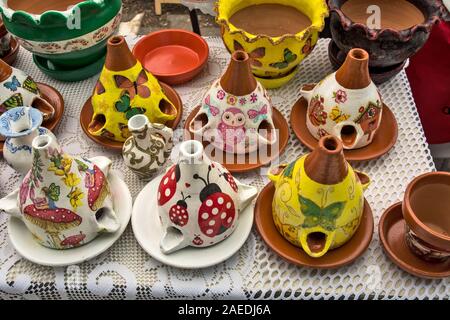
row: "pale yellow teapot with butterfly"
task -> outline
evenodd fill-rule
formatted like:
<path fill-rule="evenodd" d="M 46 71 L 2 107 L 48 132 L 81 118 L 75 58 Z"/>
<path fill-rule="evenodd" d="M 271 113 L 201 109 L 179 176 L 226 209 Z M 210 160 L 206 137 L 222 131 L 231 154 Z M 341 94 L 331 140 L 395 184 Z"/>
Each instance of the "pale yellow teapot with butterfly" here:
<path fill-rule="evenodd" d="M 283 237 L 293 244 L 303 249 L 309 256 L 317 258 L 322 256 L 332 249 L 338 248 L 347 242 L 355 233 L 359 226 L 364 209 L 364 201 L 363 190 L 367 188 L 370 182 L 369 177 L 363 173 L 353 170 L 344 158 L 342 143 L 335 136 L 325 136 L 319 140 L 319 145 L 313 152 L 300 158 L 290 164 L 271 168 L 269 172 L 269 177 L 275 185 L 276 189 L 273 200 L 273 217 L 276 227 Z"/>

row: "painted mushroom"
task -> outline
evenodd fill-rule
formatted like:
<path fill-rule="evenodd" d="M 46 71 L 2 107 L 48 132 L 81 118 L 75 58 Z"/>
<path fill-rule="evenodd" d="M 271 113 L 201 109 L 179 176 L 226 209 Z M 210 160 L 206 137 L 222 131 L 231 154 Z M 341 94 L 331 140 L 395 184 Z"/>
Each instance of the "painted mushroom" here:
<path fill-rule="evenodd" d="M 90 208 L 94 211 L 96 211 L 101 208 L 105 199 L 109 193 L 109 187 L 108 182 L 103 172 L 95 165 L 93 165 L 92 172 L 87 171 L 85 178 L 85 185 L 88 189 L 88 204 Z"/>
<path fill-rule="evenodd" d="M 86 237 L 86 235 L 82 233 L 82 231 L 79 232 L 81 233 L 71 236 L 70 236 L 61 241 L 60 245 L 64 247 L 68 246 L 70 247 L 74 247 L 79 245 Z"/>
<path fill-rule="evenodd" d="M 73 212 L 67 209 L 55 208 L 48 208 L 42 209 L 38 208 L 33 204 L 25 207 L 24 212 L 24 216 L 26 220 L 35 225 L 36 225 L 47 232 L 56 246 L 60 245 L 61 241 L 58 234 L 62 231 L 76 227 L 80 225 L 82 221 L 82 218 Z"/>

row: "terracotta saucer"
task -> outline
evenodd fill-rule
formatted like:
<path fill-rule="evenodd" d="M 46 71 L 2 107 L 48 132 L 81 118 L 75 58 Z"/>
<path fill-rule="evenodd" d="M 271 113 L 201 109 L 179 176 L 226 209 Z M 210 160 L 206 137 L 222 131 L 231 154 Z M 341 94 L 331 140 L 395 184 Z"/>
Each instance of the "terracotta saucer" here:
<path fill-rule="evenodd" d="M 16 39 L 15 38 L 11 36 L 10 41 L 11 50 L 10 50 L 8 54 L 1 58 L 4 61 L 8 64 L 11 65 L 13 65 L 17 57 L 19 50 L 20 46 Z"/>
<path fill-rule="evenodd" d="M 329 269 L 341 267 L 351 263 L 363 254 L 370 244 L 372 237 L 374 228 L 374 224 L 372 212 L 369 203 L 365 200 L 364 210 L 360 225 L 353 237 L 345 244 L 337 249 L 331 250 L 323 256 L 319 258 L 313 258 L 309 256 L 300 248 L 295 246 L 282 237 L 276 228 L 273 220 L 272 209 L 272 202 L 275 189 L 274 185 L 271 181 L 260 193 L 256 201 L 255 208 L 255 222 L 257 230 L 267 245 L 280 256 L 291 263 L 302 266 L 320 269 Z"/>
<path fill-rule="evenodd" d="M 270 163 L 282 154 L 286 147 L 289 139 L 289 131 L 287 122 L 281 113 L 275 108 L 273 108 L 273 120 L 275 128 L 278 132 L 279 144 L 279 150 L 273 150 L 273 152 L 269 146 L 268 151 L 269 155 L 266 157 L 262 157 L 259 155 L 249 154 L 245 154 L 245 160 L 239 159 L 239 162 L 245 162 L 243 163 L 238 163 L 238 156 L 235 154 L 232 160 L 229 154 L 216 148 L 209 156 L 211 159 L 220 163 L 232 173 L 240 173 L 250 171 L 261 167 Z M 200 106 L 197 106 L 186 119 L 184 128 L 185 130 L 185 139 L 194 139 L 194 134 L 190 133 L 188 129 L 188 125 L 198 112 Z M 206 148 L 210 143 L 207 141 L 203 141 L 203 146 Z M 250 159 L 253 160 L 256 156 L 256 161 L 251 161 L 255 163 L 250 163 Z M 224 159 L 229 162 L 224 163 Z"/>
<path fill-rule="evenodd" d="M 209 56 L 209 48 L 207 42 L 200 36 L 195 33 L 189 31 L 176 29 L 168 29 L 154 32 L 153 32 L 141 38 L 136 44 L 133 49 L 133 54 L 144 66 L 148 70 L 156 77 L 160 80 L 171 85 L 181 84 L 190 80 L 200 73 L 206 64 Z"/>
<path fill-rule="evenodd" d="M 409 273 L 419 277 L 428 278 L 444 278 L 450 276 L 450 259 L 444 262 L 437 263 L 435 262 L 428 262 L 416 256 L 409 248 L 406 243 L 405 236 L 405 223 L 402 212 L 402 203 L 398 202 L 387 209 L 383 214 L 379 222 L 379 236 L 384 249 L 389 258 L 399 267 Z"/>
<path fill-rule="evenodd" d="M 61 120 L 64 112 L 64 100 L 60 93 L 54 88 L 46 84 L 40 83 L 36 83 L 41 93 L 41 96 L 53 106 L 55 110 L 55 114 L 52 118 L 48 120 L 43 122 L 42 126 L 50 130 L 50 131 L 54 131 L 57 127 Z M 0 141 L 0 154 L 4 153 L 3 152 L 4 141 Z"/>
<path fill-rule="evenodd" d="M 369 67 L 370 76 L 375 84 L 380 84 L 385 82 L 400 72 L 404 67 L 406 63 L 406 59 L 404 62 L 392 66 L 382 67 Z M 335 70 L 336 70 L 345 62 L 346 54 L 340 50 L 333 40 L 329 42 L 328 53 L 329 59 Z"/>
<path fill-rule="evenodd" d="M 385 154 L 395 145 L 398 135 L 398 126 L 394 115 L 390 109 L 384 103 L 383 114 L 380 126 L 371 144 L 362 148 L 351 150 L 344 150 L 345 158 L 349 161 L 363 161 L 378 158 Z M 307 127 L 306 121 L 307 111 L 307 102 L 302 96 L 296 103 L 292 109 L 290 117 L 291 126 L 295 134 L 300 141 L 311 150 L 315 149 L 319 142 L 312 136 Z"/>
<path fill-rule="evenodd" d="M 88 129 L 89 124 L 91 121 L 93 114 L 93 108 L 91 102 L 91 97 L 85 103 L 80 113 L 80 123 L 82 128 L 84 132 L 90 139 L 106 148 L 118 151 L 121 151 L 123 146 L 123 142 L 114 141 L 104 137 L 91 135 Z M 174 129 L 177 127 L 181 119 L 183 111 L 182 101 L 178 93 L 173 88 L 163 82 L 159 82 L 163 91 L 166 95 L 168 99 L 172 102 L 177 110 L 177 117 L 173 120 L 167 122 L 165 125 Z"/>

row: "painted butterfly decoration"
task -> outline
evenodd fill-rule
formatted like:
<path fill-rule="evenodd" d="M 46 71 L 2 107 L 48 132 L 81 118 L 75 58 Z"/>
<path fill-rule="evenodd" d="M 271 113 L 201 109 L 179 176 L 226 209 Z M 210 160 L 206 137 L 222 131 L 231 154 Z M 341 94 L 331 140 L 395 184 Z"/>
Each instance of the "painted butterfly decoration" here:
<path fill-rule="evenodd" d="M 297 55 L 293 53 L 292 52 L 292 51 L 287 48 L 285 48 L 284 51 L 284 61 L 280 62 L 271 63 L 270 66 L 279 69 L 283 69 L 287 67 L 288 67 L 289 64 L 293 62 L 297 59 Z"/>
<path fill-rule="evenodd" d="M 345 114 L 336 106 L 334 107 L 333 107 L 329 115 L 330 119 L 337 123 L 348 120 L 350 117 L 350 115 L 346 114 Z"/>
<path fill-rule="evenodd" d="M 37 85 L 35 81 L 29 77 L 28 76 L 22 84 L 22 87 L 26 90 L 35 94 L 39 94 L 39 90 Z"/>
<path fill-rule="evenodd" d="M 148 81 L 148 77 L 144 69 L 142 69 L 137 78 L 136 81 L 132 81 L 126 77 L 122 75 L 114 75 L 114 79 L 117 87 L 120 88 L 125 89 L 128 93 L 131 100 L 137 95 L 143 98 L 148 98 L 151 93 L 149 88 L 145 85 Z"/>
<path fill-rule="evenodd" d="M 115 107 L 117 111 L 124 113 L 128 121 L 132 116 L 139 114 L 144 114 L 146 110 L 144 108 L 138 107 L 132 108 L 130 103 L 131 99 L 129 94 L 126 90 L 120 98 L 120 100 L 115 103 Z"/>
<path fill-rule="evenodd" d="M 316 203 L 311 200 L 306 198 L 299 195 L 300 208 L 305 217 L 302 227 L 306 228 L 310 228 L 320 226 L 325 229 L 329 231 L 333 231 L 336 227 L 336 221 L 341 215 L 345 206 L 346 202 L 336 202 L 329 205 L 323 208 L 319 207 Z"/>
<path fill-rule="evenodd" d="M 253 120 L 254 123 L 258 122 L 258 120 L 267 118 L 267 105 L 265 105 L 258 111 L 259 110 L 250 109 L 247 113 L 250 119 L 254 119 Z"/>
<path fill-rule="evenodd" d="M 6 109 L 5 111 L 16 107 L 23 106 L 23 98 L 21 93 L 15 93 L 6 100 L 1 106 L 4 107 L 1 109 Z"/>
<path fill-rule="evenodd" d="M 265 49 L 264 47 L 261 47 L 254 49 L 252 52 L 248 53 L 251 59 L 251 64 L 256 67 L 262 67 L 263 65 L 258 59 L 263 58 L 265 55 L 266 54 Z M 238 42 L 239 41 L 234 40 L 234 48 L 235 52 L 237 50 L 245 51 L 244 47 Z"/>
<path fill-rule="evenodd" d="M 205 104 L 207 107 L 208 112 L 213 116 L 217 116 L 218 115 L 220 111 L 219 108 L 216 107 L 212 105 L 210 99 L 210 95 L 208 95 L 205 99 Z"/>
<path fill-rule="evenodd" d="M 17 91 L 18 88 L 22 86 L 21 85 L 16 76 L 14 75 L 11 80 L 12 81 L 5 81 L 3 84 L 3 86 L 10 90 L 14 92 Z"/>

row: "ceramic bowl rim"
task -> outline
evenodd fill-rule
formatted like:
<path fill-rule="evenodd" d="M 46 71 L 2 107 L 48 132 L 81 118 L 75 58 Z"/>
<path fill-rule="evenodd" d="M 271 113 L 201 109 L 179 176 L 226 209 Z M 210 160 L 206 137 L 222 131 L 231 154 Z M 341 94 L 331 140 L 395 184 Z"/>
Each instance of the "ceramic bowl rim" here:
<path fill-rule="evenodd" d="M 8 128 L 10 132 L 4 131 L 6 129 L 0 124 L 0 134 L 6 137 L 11 138 L 16 138 L 25 136 L 29 134 L 40 127 L 43 121 L 43 116 L 41 112 L 37 109 L 30 106 L 21 106 L 8 110 L 0 116 L 0 119 L 5 118 L 10 114 L 14 112 L 20 112 L 20 110 L 24 110 L 25 108 L 29 108 L 31 123 L 31 128 L 22 131 L 14 133 L 10 131 L 12 129 Z M 9 122 L 9 119 L 4 120 Z"/>
<path fill-rule="evenodd" d="M 402 211 L 405 221 L 412 230 L 416 233 L 424 234 L 427 236 L 426 239 L 421 239 L 426 242 L 431 244 L 442 250 L 447 251 L 442 246 L 445 242 L 449 248 L 450 246 L 450 236 L 447 236 L 434 230 L 429 227 L 424 223 L 416 216 L 409 200 L 416 184 L 421 181 L 430 177 L 441 176 L 446 177 L 450 182 L 450 173 L 446 172 L 435 171 L 422 174 L 414 178 L 408 185 L 406 189 L 402 203 Z M 423 238 L 420 235 L 419 238 Z"/>
<path fill-rule="evenodd" d="M 416 33 L 423 31 L 426 33 L 430 33 L 434 24 L 438 22 L 445 11 L 443 4 L 437 1 L 422 0 L 430 3 L 430 8 L 424 22 L 419 24 L 414 25 L 406 29 L 398 30 L 392 28 L 372 29 L 361 23 L 354 22 L 341 10 L 342 4 L 349 0 L 345 0 L 340 4 L 339 4 L 341 0 L 328 0 L 328 4 L 331 21 L 333 12 L 337 15 L 342 26 L 345 31 L 357 30 L 362 32 L 369 40 L 377 40 L 381 37 L 393 37 L 403 42 L 411 40 Z M 424 13 L 422 9 L 418 9 L 423 13 Z M 415 7 L 418 7 L 414 4 Z"/>
<path fill-rule="evenodd" d="M 139 60 L 136 54 L 137 48 L 144 45 L 144 42 L 148 41 L 151 37 L 156 36 L 162 34 L 170 34 L 181 33 L 201 43 L 204 51 L 203 52 L 195 51 L 199 57 L 203 56 L 199 63 L 189 69 L 186 69 L 180 72 L 174 73 L 164 73 L 150 72 L 156 77 L 173 77 L 182 76 L 190 73 L 200 69 L 207 63 L 209 56 L 209 46 L 205 39 L 197 34 L 193 32 L 187 30 L 179 29 L 164 29 L 152 32 L 151 32 L 146 35 L 141 37 L 136 43 L 133 47 L 132 52 L 136 59 Z M 145 67 L 143 61 L 140 61 L 143 66 Z M 150 52 L 146 52 L 147 54 Z"/>
<path fill-rule="evenodd" d="M 225 16 L 223 12 L 221 12 L 221 4 L 226 0 L 218 0 L 215 4 L 214 9 L 217 14 L 216 19 L 216 23 L 227 30 L 230 35 L 240 34 L 244 39 L 247 43 L 253 43 L 261 39 L 266 39 L 274 46 L 279 44 L 288 39 L 294 39 L 299 41 L 303 41 L 310 37 L 315 32 L 319 33 L 324 29 L 325 25 L 325 20 L 329 15 L 329 11 L 326 0 L 321 0 L 321 12 L 318 21 L 320 21 L 320 26 L 315 26 L 313 22 L 306 28 L 300 31 L 295 34 L 285 34 L 279 37 L 272 37 L 267 35 L 261 34 L 255 35 L 235 26 L 229 21 L 229 17 Z M 231 26 L 236 30 L 232 30 Z"/>

